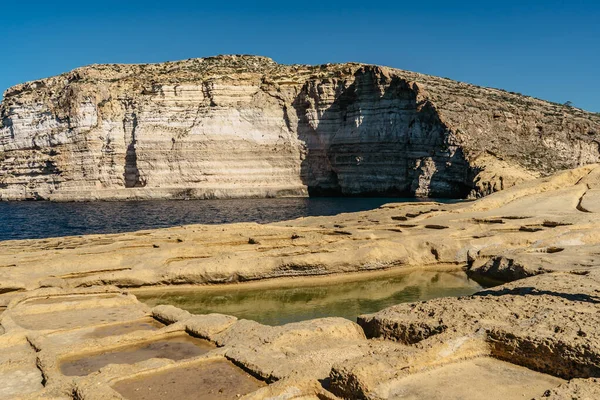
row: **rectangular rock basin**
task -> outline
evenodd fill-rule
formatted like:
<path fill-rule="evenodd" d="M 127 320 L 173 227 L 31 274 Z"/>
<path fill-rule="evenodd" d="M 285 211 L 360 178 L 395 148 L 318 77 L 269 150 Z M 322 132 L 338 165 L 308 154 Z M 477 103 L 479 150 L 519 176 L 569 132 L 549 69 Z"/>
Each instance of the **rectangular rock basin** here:
<path fill-rule="evenodd" d="M 200 363 L 193 366 L 177 368 L 132 379 L 120 381 L 112 387 L 125 398 L 129 400 L 154 400 L 171 399 L 184 400 L 191 399 L 214 400 L 223 400 L 236 399 L 267 385 L 263 382 L 258 380 L 235 366 L 227 360 L 218 360 Z"/>
<path fill-rule="evenodd" d="M 478 358 L 448 365 L 424 372 L 418 373 L 381 385 L 376 392 L 384 398 L 414 400 L 420 399 L 437 400 L 518 400 L 536 398 L 542 396 L 546 390 L 560 385 L 564 380 L 491 358 Z"/>
<path fill-rule="evenodd" d="M 126 306 L 107 308 L 97 308 L 70 310 L 49 312 L 41 314 L 34 314 L 16 315 L 15 318 L 17 324 L 26 329 L 37 330 L 48 330 L 71 329 L 79 328 L 87 326 L 98 325 L 116 322 L 129 321 L 129 320 L 143 318 L 147 314 L 136 304 Z"/>
<path fill-rule="evenodd" d="M 146 342 L 136 345 L 108 350 L 103 352 L 87 354 L 78 356 L 64 360 L 60 366 L 61 371 L 64 375 L 71 376 L 84 376 L 99 370 L 109 364 L 132 364 L 153 358 L 164 358 L 176 361 L 199 356 L 212 350 L 216 347 L 209 342 L 183 334 L 150 342 Z"/>
<path fill-rule="evenodd" d="M 86 327 L 82 329 L 77 329 L 65 331 L 60 331 L 49 334 L 47 337 L 52 344 L 56 346 L 68 346 L 87 341 L 91 339 L 98 339 L 126 335 L 134 332 L 143 331 L 156 331 L 164 327 L 163 324 L 151 317 L 145 317 L 140 319 L 107 325 L 103 325 L 95 327 Z"/>
<path fill-rule="evenodd" d="M 165 326 L 163 324 L 153 318 L 149 317 L 141 320 L 128 322 L 107 326 L 102 326 L 97 328 L 83 336 L 86 338 L 104 338 L 106 337 L 122 335 L 137 331 L 155 331 Z"/>

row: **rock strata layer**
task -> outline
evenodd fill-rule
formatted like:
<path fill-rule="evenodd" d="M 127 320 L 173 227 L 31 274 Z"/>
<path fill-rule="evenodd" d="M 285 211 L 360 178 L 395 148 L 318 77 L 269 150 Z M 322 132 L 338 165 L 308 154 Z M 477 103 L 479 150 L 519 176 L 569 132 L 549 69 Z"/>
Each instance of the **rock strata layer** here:
<path fill-rule="evenodd" d="M 565 169 L 600 161 L 597 136 L 600 132 L 600 115 L 511 93 L 395 69 L 362 64 L 292 65 L 280 65 L 267 58 L 250 56 L 223 56 L 149 65 L 92 65 L 55 77 L 19 85 L 7 90 L 0 108 L 0 200 L 46 199 L 61 200 L 299 196 L 314 194 L 393 194 L 449 197 L 482 196 L 534 178 Z"/>

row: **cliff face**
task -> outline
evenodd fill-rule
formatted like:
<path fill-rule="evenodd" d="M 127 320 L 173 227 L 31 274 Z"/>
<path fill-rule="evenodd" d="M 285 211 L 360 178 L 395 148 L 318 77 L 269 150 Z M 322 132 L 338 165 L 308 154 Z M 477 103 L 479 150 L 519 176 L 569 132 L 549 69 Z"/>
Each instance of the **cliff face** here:
<path fill-rule="evenodd" d="M 318 194 L 393 194 L 454 197 L 479 196 L 562 169 L 599 161 L 600 115 L 523 96 L 399 70 L 359 64 L 313 66 L 277 64 L 267 58 L 247 56 L 222 56 L 151 65 L 98 65 L 81 68 L 59 76 L 19 85 L 6 91 L 0 109 L 0 199 L 90 200 L 94 199 L 255 197 Z"/>

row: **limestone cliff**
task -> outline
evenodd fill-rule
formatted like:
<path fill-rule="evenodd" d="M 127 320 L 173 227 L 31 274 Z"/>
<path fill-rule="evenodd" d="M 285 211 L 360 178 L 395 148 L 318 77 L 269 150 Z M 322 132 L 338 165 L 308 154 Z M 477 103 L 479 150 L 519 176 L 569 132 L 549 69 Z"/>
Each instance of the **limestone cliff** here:
<path fill-rule="evenodd" d="M 310 66 L 302 65 L 280 65 L 267 58 L 250 56 L 223 56 L 147 65 L 92 65 L 55 77 L 19 85 L 6 91 L 0 109 L 0 200 L 42 199 L 72 200 L 156 198 L 207 198 L 289 196 L 313 194 L 391 194 L 450 197 L 480 196 L 554 171 L 599 161 L 600 115 L 511 93 L 389 68 L 358 64 Z"/>

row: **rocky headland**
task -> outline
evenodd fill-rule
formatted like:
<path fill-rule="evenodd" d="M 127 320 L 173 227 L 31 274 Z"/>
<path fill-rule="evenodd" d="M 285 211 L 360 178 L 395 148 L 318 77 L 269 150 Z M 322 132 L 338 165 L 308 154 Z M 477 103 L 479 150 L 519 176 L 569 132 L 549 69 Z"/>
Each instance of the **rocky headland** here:
<path fill-rule="evenodd" d="M 600 208 L 600 165 L 593 164 L 520 184 L 476 201 L 447 204 L 429 202 L 389 204 L 375 210 L 328 217 L 312 217 L 271 224 L 194 225 L 121 234 L 0 242 L 0 398 L 49 399 L 137 399 L 164 398 L 164 390 L 181 399 L 200 390 L 216 398 L 277 399 L 479 399 L 483 398 L 594 399 L 600 397 Z M 311 277 L 400 269 L 463 269 L 475 279 L 496 281 L 498 285 L 469 296 L 398 305 L 358 318 L 357 323 L 340 318 L 325 318 L 273 327 L 220 314 L 195 315 L 171 306 L 146 307 L 132 293 L 133 288 L 220 284 L 243 285 L 251 281 L 276 283 L 282 279 L 307 279 Z M 224 381 L 215 383 L 206 376 L 220 376 Z"/>
<path fill-rule="evenodd" d="M 600 116 L 567 106 L 555 104 L 516 94 L 390 68 L 362 64 L 280 65 L 268 58 L 251 56 L 222 56 L 148 65 L 91 65 L 59 76 L 18 85 L 6 91 L 0 107 L 0 200 L 48 199 L 57 201 L 109 199 L 168 199 L 297 196 L 311 194 L 396 194 L 427 197 L 478 197 L 558 171 L 599 161 Z"/>

